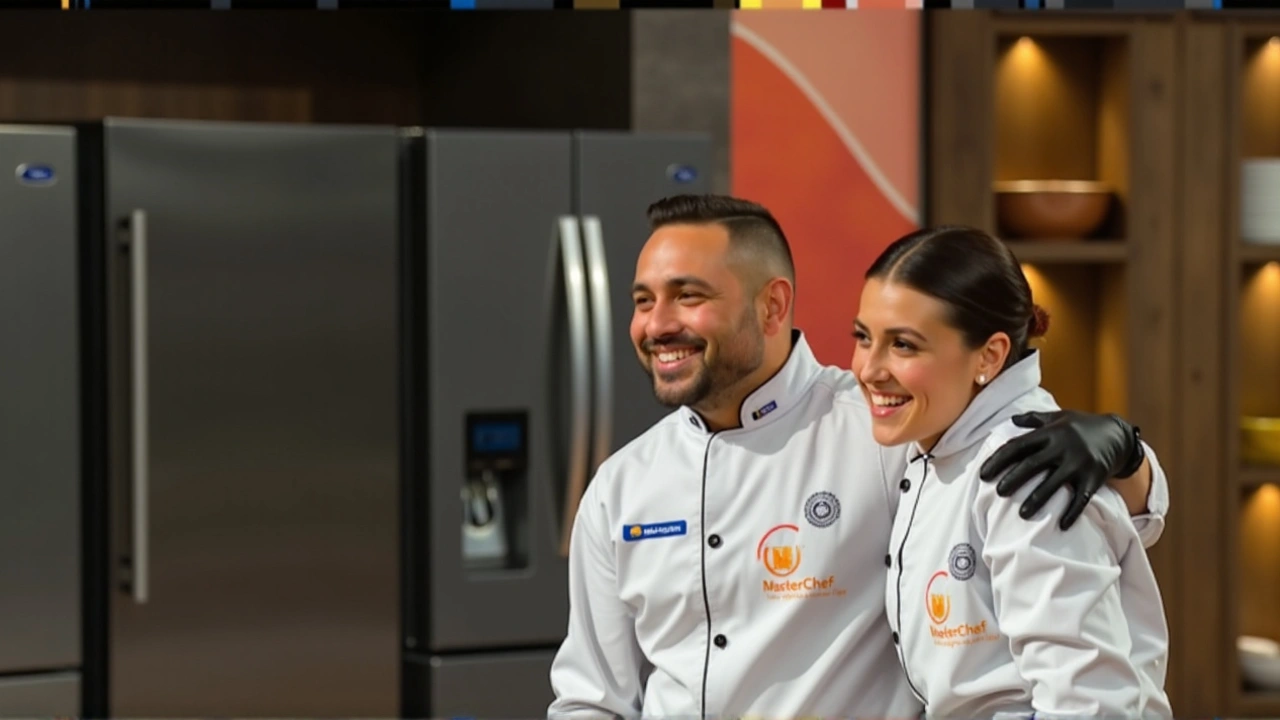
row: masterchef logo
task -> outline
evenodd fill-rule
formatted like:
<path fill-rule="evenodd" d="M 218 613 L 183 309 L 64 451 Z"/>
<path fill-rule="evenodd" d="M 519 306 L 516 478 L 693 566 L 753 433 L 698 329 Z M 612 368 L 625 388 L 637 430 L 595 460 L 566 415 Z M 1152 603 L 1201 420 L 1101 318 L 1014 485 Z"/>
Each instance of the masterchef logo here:
<path fill-rule="evenodd" d="M 924 596 L 925 609 L 930 622 L 929 631 L 934 644 L 941 647 L 956 647 L 998 640 L 999 636 L 985 618 L 977 623 L 961 622 L 948 623 L 953 614 L 952 580 L 947 571 L 937 571 L 932 576 L 926 586 Z"/>
<path fill-rule="evenodd" d="M 944 623 L 950 615 L 951 607 L 951 601 L 950 594 L 946 592 L 948 575 L 946 571 L 938 571 L 931 578 L 926 587 L 926 611 L 933 624 L 940 625 Z"/>
<path fill-rule="evenodd" d="M 803 552 L 798 526 L 791 524 L 776 525 L 766 532 L 757 545 L 756 559 L 770 576 L 763 579 L 763 591 L 769 599 L 806 599 L 816 597 L 840 596 L 845 594 L 845 590 L 835 587 L 835 575 L 825 577 L 797 575 L 801 567 Z"/>
<path fill-rule="evenodd" d="M 799 567 L 802 550 L 799 540 L 799 529 L 797 525 L 786 524 L 776 526 L 765 533 L 758 544 L 756 557 L 771 575 L 781 578 L 791 576 Z"/>

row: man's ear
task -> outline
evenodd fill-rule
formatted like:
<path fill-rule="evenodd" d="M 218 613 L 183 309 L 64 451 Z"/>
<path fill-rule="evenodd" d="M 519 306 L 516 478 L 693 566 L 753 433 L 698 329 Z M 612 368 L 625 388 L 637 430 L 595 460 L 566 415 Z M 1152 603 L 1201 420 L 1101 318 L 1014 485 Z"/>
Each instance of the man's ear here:
<path fill-rule="evenodd" d="M 775 277 L 767 281 L 761 292 L 760 297 L 762 301 L 763 319 L 763 327 L 765 335 L 773 335 L 788 327 L 793 307 L 794 289 L 790 281 L 782 277 Z"/>

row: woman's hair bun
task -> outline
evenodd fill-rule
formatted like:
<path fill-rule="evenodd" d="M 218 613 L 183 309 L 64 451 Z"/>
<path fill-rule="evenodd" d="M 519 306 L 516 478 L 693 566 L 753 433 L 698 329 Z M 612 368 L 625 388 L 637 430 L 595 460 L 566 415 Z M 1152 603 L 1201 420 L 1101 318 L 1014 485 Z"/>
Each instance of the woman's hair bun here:
<path fill-rule="evenodd" d="M 1038 305 L 1033 303 L 1031 317 L 1028 322 L 1028 338 L 1035 338 L 1043 336 L 1047 333 L 1049 327 L 1050 319 L 1049 313 L 1045 309 Z"/>

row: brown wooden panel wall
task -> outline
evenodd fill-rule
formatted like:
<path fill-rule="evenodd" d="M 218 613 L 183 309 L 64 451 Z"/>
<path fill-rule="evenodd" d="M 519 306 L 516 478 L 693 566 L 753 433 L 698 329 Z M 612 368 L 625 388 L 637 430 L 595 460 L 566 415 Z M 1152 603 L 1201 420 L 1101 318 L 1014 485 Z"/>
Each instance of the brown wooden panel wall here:
<path fill-rule="evenodd" d="M 631 47 L 629 13 L 486 12 L 482 13 L 368 12 L 173 12 L 120 10 L 95 13 L 5 12 L 0 27 L 0 121 L 85 121 L 108 115 L 171 118 L 270 121 L 382 123 L 481 127 L 627 129 L 631 121 Z"/>

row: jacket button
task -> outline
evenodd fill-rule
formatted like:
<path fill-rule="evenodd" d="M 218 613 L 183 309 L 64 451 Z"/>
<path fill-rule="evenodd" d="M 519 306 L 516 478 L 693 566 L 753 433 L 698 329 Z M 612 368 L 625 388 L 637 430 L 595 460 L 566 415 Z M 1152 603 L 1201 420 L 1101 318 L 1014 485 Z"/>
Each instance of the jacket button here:
<path fill-rule="evenodd" d="M 899 637 L 898 633 L 895 631 L 893 632 L 892 633 L 892 640 L 895 645 L 899 644 Z"/>
<path fill-rule="evenodd" d="M 892 563 L 891 554 L 886 554 L 884 560 L 885 565 L 888 569 L 892 567 Z"/>
<path fill-rule="evenodd" d="M 715 534 L 711 534 L 708 539 L 708 545 L 713 548 L 718 548 L 721 544 L 721 537 Z"/>
<path fill-rule="evenodd" d="M 720 648 L 724 648 L 727 644 L 727 640 L 726 636 L 722 634 L 717 634 L 714 639 L 714 644 Z"/>
<path fill-rule="evenodd" d="M 911 488 L 911 484 L 909 479 L 904 478 L 900 483 L 900 489 L 902 492 L 906 492 Z"/>

